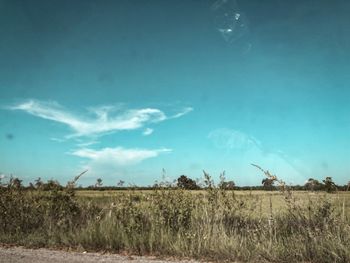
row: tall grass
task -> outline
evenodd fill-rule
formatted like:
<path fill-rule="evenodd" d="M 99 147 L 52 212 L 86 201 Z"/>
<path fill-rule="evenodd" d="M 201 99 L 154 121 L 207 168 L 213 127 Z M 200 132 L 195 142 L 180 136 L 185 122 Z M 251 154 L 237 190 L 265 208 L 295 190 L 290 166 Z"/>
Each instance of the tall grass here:
<path fill-rule="evenodd" d="M 207 185 L 206 192 L 195 194 L 187 190 L 170 190 L 161 188 L 149 193 L 134 191 L 129 191 L 111 198 L 104 203 L 78 199 L 72 190 L 53 190 L 46 192 L 40 190 L 26 191 L 13 187 L 0 188 L 0 242 L 40 246 L 58 246 L 81 247 L 87 250 L 106 250 L 114 252 L 125 252 L 142 255 L 148 254 L 198 258 L 220 261 L 273 262 L 350 262 L 350 221 L 340 205 L 330 202 L 327 198 L 315 200 L 311 198 L 302 200 L 288 191 L 284 194 L 285 209 L 281 211 L 274 207 L 274 201 L 269 202 L 268 211 L 262 211 L 261 197 L 254 195 L 238 198 L 233 191 L 225 191 L 215 186 L 209 175 L 205 174 L 205 181 Z"/>

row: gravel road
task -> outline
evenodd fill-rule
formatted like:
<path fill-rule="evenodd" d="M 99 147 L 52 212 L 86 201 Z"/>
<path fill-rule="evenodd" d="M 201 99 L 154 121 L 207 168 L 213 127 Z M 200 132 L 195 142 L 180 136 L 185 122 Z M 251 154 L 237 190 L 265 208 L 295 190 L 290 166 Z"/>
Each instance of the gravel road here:
<path fill-rule="evenodd" d="M 181 261 L 161 260 L 151 257 L 125 256 L 114 254 L 87 253 L 71 252 L 53 250 L 45 249 L 28 249 L 20 247 L 9 247 L 11 248 L 0 247 L 0 263 L 63 263 L 67 262 L 72 263 L 88 263 L 103 262 L 110 263 L 108 262 L 118 263 L 122 262 L 131 263 L 175 263 L 200 263 L 197 261 Z"/>

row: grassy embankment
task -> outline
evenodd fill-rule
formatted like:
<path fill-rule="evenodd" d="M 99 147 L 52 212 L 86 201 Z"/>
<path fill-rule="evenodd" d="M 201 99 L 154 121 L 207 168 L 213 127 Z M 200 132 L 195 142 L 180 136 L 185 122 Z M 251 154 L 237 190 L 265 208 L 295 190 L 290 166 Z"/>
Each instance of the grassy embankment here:
<path fill-rule="evenodd" d="M 167 190 L 161 189 L 150 192 L 145 191 L 101 192 L 74 192 L 70 187 L 63 191 L 44 191 L 39 190 L 27 191 L 10 187 L 0 189 L 0 242 L 33 246 L 55 246 L 79 248 L 87 250 L 106 250 L 114 252 L 125 252 L 143 255 L 147 254 L 208 259 L 220 261 L 273 262 L 350 262 L 350 194 L 345 192 L 332 194 L 300 192 L 237 192 L 220 190 L 208 179 L 208 191 Z"/>

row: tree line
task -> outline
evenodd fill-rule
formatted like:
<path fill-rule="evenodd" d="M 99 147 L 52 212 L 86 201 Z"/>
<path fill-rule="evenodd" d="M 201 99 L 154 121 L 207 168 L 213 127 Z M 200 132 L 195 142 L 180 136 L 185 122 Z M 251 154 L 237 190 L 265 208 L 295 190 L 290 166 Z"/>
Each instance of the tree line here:
<path fill-rule="evenodd" d="M 103 186 L 103 180 L 100 178 L 97 179 L 95 184 L 86 187 L 80 186 L 74 188 L 78 190 L 126 190 L 131 189 L 148 190 L 152 190 L 160 188 L 176 189 L 197 190 L 205 189 L 206 187 L 199 179 L 195 180 L 185 175 L 182 175 L 172 182 L 157 182 L 150 186 L 125 185 L 125 181 L 119 180 L 115 186 Z M 292 185 L 287 187 L 292 190 L 317 191 L 335 192 L 336 191 L 350 191 L 350 182 L 345 185 L 338 185 L 333 181 L 332 177 L 327 177 L 321 181 L 313 178 L 309 178 L 304 185 Z M 277 180 L 275 176 L 269 176 L 261 181 L 261 185 L 253 186 L 237 186 L 234 181 L 225 179 L 224 172 L 220 176 L 220 181 L 217 185 L 218 188 L 228 190 L 265 190 L 274 191 L 280 189 L 282 183 Z M 10 176 L 9 180 L 5 183 L 0 181 L 0 186 L 4 187 L 9 186 L 16 188 L 30 189 L 51 190 L 62 190 L 65 188 L 56 180 L 49 180 L 45 182 L 39 177 L 32 183 L 31 181 L 27 186 L 23 185 L 23 181 L 16 177 Z M 277 181 L 279 184 L 275 185 Z"/>

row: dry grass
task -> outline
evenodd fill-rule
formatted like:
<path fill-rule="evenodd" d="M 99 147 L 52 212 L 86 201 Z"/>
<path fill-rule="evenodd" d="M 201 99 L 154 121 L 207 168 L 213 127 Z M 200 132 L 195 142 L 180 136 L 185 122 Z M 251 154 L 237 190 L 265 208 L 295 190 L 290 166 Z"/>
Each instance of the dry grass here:
<path fill-rule="evenodd" d="M 252 191 L 245 190 L 237 191 L 231 191 L 229 190 L 225 193 L 230 193 L 234 192 L 236 200 L 254 204 L 257 208 L 255 216 L 259 214 L 261 208 L 261 212 L 264 216 L 269 214 L 270 198 L 271 197 L 273 209 L 279 212 L 285 212 L 288 207 L 285 198 L 285 194 L 278 191 L 262 191 L 258 190 Z M 294 201 L 300 203 L 300 205 L 305 206 L 309 201 L 326 200 L 331 203 L 337 209 L 343 209 L 343 202 L 345 205 L 344 210 L 350 218 L 350 191 L 346 192 L 328 193 L 320 191 L 321 192 L 299 191 L 294 191 L 293 194 Z M 154 194 L 154 190 L 110 190 L 103 191 L 89 190 L 77 191 L 76 195 L 80 201 L 85 202 L 89 201 L 103 206 L 116 201 L 122 196 L 131 194 L 136 196 L 143 195 L 150 196 Z M 207 194 L 207 191 L 203 190 L 189 191 L 193 196 L 201 197 Z M 173 190 L 162 190 L 165 191 L 175 191 Z"/>
<path fill-rule="evenodd" d="M 114 252 L 125 252 L 142 255 L 147 254 L 208 259 L 219 261 L 270 262 L 350 262 L 350 238 L 349 193 L 338 193 L 334 194 L 299 192 L 290 193 L 268 192 L 236 192 L 222 190 L 214 186 L 208 177 L 209 188 L 205 191 L 168 190 L 162 189 L 151 191 L 78 191 L 76 197 L 71 188 L 62 191 L 54 190 L 47 192 L 39 190 L 28 191 L 12 188 L 0 188 L 0 242 L 26 245 L 82 247 L 88 250 L 106 250 Z"/>

